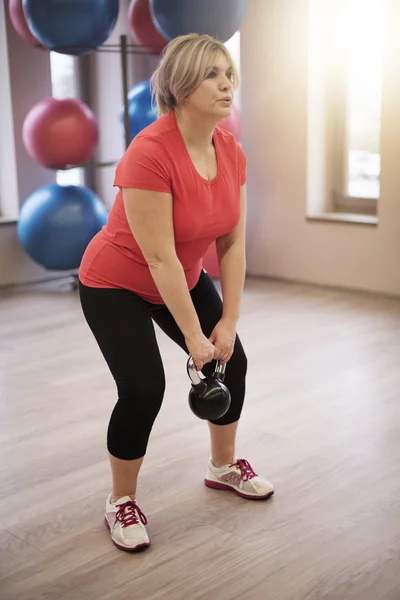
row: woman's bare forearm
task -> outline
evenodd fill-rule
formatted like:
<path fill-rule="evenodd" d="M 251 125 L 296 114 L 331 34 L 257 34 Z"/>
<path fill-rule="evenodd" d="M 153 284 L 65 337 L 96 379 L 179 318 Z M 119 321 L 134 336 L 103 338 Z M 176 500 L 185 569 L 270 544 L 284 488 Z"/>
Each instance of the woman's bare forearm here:
<path fill-rule="evenodd" d="M 185 338 L 190 338 L 197 335 L 202 334 L 201 326 L 191 298 L 184 272 L 182 265 L 177 257 L 172 257 L 168 259 L 159 261 L 149 265 L 151 274 L 159 292 Z"/>
<path fill-rule="evenodd" d="M 234 243 L 229 247 L 217 243 L 217 252 L 219 265 L 221 289 L 223 298 L 223 318 L 234 322 L 239 319 L 242 293 L 245 279 L 246 265 L 244 245 L 240 242 Z"/>

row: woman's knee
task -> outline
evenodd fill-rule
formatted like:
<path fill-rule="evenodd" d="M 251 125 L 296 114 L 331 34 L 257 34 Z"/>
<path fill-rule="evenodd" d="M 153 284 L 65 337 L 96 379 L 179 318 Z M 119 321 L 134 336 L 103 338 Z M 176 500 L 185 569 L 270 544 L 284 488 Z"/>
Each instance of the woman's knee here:
<path fill-rule="evenodd" d="M 230 392 L 231 398 L 231 404 L 226 414 L 221 418 L 211 422 L 218 425 L 227 425 L 237 421 L 240 419 L 244 403 L 246 386 L 247 364 L 247 357 L 239 338 L 237 338 L 233 355 L 227 364 L 226 372 L 224 381 Z"/>
<path fill-rule="evenodd" d="M 137 407 L 139 405 L 143 406 L 160 405 L 163 399 L 166 385 L 164 372 L 155 373 L 151 376 L 141 377 L 134 375 L 116 380 L 118 395 L 118 400 L 122 402 L 131 404 Z"/>
<path fill-rule="evenodd" d="M 118 400 L 112 412 L 108 428 L 107 443 L 109 452 L 118 459 L 131 460 L 141 457 L 146 453 L 149 437 L 155 420 L 161 407 L 165 390 L 165 377 L 149 378 L 148 382 L 139 381 L 133 377 L 118 381 Z"/>
<path fill-rule="evenodd" d="M 245 379 L 247 374 L 248 364 L 247 357 L 241 342 L 237 336 L 235 344 L 234 351 L 231 358 L 227 364 L 227 375 L 229 369 L 229 375 L 233 375 L 237 378 L 241 379 Z"/>

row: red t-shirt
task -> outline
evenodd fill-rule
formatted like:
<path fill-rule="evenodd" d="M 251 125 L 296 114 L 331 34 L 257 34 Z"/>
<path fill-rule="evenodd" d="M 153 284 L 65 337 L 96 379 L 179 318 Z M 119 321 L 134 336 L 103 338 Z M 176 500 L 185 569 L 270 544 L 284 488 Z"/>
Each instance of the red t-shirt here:
<path fill-rule="evenodd" d="M 243 151 L 231 133 L 219 128 L 215 128 L 214 141 L 218 163 L 217 177 L 210 181 L 203 178 L 197 171 L 191 159 L 176 121 L 176 114 L 172 110 L 141 131 L 131 143 L 116 168 L 114 183 L 119 189 L 109 215 L 107 223 L 88 245 L 81 262 L 79 277 L 83 284 L 93 287 L 129 289 L 155 305 L 164 303 L 153 280 L 149 267 L 132 233 L 126 217 L 121 188 L 136 188 L 171 193 L 173 198 L 173 215 L 176 253 L 184 269 L 189 290 L 196 286 L 202 267 L 202 259 L 208 247 L 218 237 L 234 229 L 240 219 L 240 187 L 246 182 L 246 159 Z"/>

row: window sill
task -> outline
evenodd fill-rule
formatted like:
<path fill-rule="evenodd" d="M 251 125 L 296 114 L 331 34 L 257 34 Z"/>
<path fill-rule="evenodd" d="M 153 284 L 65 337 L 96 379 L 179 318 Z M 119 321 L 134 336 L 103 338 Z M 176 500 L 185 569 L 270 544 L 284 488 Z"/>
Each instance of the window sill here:
<path fill-rule="evenodd" d="M 351 224 L 373 226 L 375 227 L 378 226 L 378 217 L 375 215 L 368 215 L 348 213 L 343 213 L 336 212 L 332 213 L 323 213 L 312 215 L 307 215 L 306 220 L 311 222 L 315 221 L 320 222 L 329 222 Z"/>
<path fill-rule="evenodd" d="M 0 227 L 3 225 L 15 225 L 18 223 L 18 219 L 17 218 L 5 217 L 0 216 Z"/>

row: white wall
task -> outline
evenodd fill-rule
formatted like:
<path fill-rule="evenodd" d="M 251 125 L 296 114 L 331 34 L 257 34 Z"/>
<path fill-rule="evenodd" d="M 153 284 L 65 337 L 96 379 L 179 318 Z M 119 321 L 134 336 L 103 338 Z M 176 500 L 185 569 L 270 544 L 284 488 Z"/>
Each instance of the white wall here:
<path fill-rule="evenodd" d="M 307 203 L 308 71 L 307 67 L 308 41 L 308 0 L 249 0 L 248 16 L 241 32 L 243 146 L 247 154 L 249 175 L 248 188 L 249 219 L 248 230 L 248 273 L 322 284 L 348 287 L 400 295 L 400 170 L 397 165 L 400 154 L 400 43 L 398 39 L 398 27 L 400 23 L 400 6 L 397 0 L 388 0 L 390 30 L 387 37 L 383 99 L 381 196 L 378 209 L 379 223 L 377 227 L 354 224 L 306 221 Z"/>

